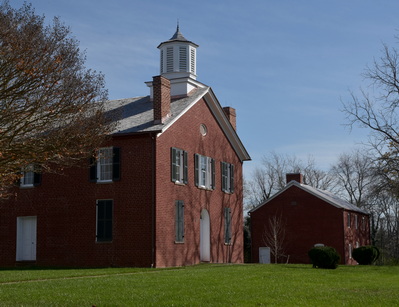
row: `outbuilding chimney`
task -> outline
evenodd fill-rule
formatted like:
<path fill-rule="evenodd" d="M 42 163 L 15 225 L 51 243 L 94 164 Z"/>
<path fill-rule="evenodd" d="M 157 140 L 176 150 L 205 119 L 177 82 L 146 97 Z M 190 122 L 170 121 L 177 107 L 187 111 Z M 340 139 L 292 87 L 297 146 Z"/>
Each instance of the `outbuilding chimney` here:
<path fill-rule="evenodd" d="M 290 173 L 286 174 L 286 181 L 287 185 L 290 181 L 296 181 L 301 184 L 303 183 L 303 175 L 300 173 Z"/>
<path fill-rule="evenodd" d="M 156 124 L 163 123 L 166 118 L 170 116 L 171 108 L 170 81 L 166 78 L 162 76 L 155 76 L 152 83 L 153 87 L 153 105 L 154 123 Z"/>
<path fill-rule="evenodd" d="M 230 122 L 234 129 L 236 130 L 236 110 L 234 108 L 230 107 L 223 107 L 223 110 Z"/>

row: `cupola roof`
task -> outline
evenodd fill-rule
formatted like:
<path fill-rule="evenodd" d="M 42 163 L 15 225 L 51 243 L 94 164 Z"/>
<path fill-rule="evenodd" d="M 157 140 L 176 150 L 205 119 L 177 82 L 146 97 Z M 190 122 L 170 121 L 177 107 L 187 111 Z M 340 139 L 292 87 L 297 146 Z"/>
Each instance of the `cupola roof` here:
<path fill-rule="evenodd" d="M 159 44 L 160 45 L 156 48 L 160 48 L 163 44 L 175 42 L 183 42 L 191 44 L 195 46 L 195 47 L 199 47 L 199 46 L 191 41 L 187 40 L 180 31 L 179 26 L 179 24 L 177 24 L 177 28 L 176 31 L 172 37 L 168 40 Z"/>

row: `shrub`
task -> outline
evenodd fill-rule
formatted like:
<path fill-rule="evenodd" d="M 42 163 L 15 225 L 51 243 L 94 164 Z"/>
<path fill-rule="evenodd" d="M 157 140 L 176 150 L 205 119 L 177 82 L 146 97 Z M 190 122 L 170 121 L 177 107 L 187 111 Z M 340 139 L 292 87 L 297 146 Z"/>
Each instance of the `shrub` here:
<path fill-rule="evenodd" d="M 313 267 L 323 268 L 328 269 L 336 269 L 341 258 L 339 254 L 335 249 L 336 248 L 325 246 L 321 246 L 323 247 L 315 247 L 309 250 L 308 254 L 313 265 Z"/>
<path fill-rule="evenodd" d="M 362 246 L 358 248 L 355 248 L 352 252 L 352 257 L 361 265 L 370 265 L 374 263 L 378 258 L 380 254 L 379 250 L 377 247 L 368 245 L 370 246 Z"/>

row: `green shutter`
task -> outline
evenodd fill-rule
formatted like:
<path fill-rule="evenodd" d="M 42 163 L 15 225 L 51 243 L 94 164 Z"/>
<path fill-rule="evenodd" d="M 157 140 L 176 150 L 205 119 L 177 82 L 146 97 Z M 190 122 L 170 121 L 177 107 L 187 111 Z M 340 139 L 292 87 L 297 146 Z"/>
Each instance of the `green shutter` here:
<path fill-rule="evenodd" d="M 113 200 L 97 200 L 97 232 L 96 237 L 98 242 L 112 241 L 113 225 Z"/>
<path fill-rule="evenodd" d="M 93 157 L 91 157 L 89 161 L 90 168 L 89 169 L 89 178 L 90 182 L 96 182 L 97 180 L 97 166 L 96 159 Z"/>
<path fill-rule="evenodd" d="M 210 160 L 211 168 L 211 184 L 210 186 L 212 190 L 215 189 L 215 160 L 211 158 Z"/>
<path fill-rule="evenodd" d="M 199 170 L 200 166 L 199 165 L 200 159 L 200 155 L 196 154 L 195 155 L 195 184 L 198 188 L 199 184 Z"/>
<path fill-rule="evenodd" d="M 113 147 L 113 167 L 112 180 L 115 181 L 119 181 L 120 179 L 120 148 L 118 147 Z"/>
<path fill-rule="evenodd" d="M 225 228 L 225 242 L 226 244 L 230 244 L 231 242 L 231 209 L 229 208 L 224 208 L 224 212 Z"/>
<path fill-rule="evenodd" d="M 188 153 L 185 151 L 183 151 L 183 183 L 186 184 L 188 183 Z"/>
<path fill-rule="evenodd" d="M 176 212 L 175 223 L 175 228 L 176 230 L 175 234 L 175 238 L 176 242 L 184 242 L 184 202 L 180 200 L 176 200 L 178 201 L 175 201 Z"/>

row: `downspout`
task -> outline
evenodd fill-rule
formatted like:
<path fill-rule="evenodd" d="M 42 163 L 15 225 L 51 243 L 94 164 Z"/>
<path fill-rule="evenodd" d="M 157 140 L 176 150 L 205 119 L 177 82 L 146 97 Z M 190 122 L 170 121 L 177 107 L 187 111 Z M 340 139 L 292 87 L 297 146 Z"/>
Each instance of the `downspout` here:
<path fill-rule="evenodd" d="M 155 248 L 156 250 L 155 243 L 155 234 L 156 228 L 155 230 L 156 221 L 155 217 L 156 209 L 155 211 L 156 197 L 156 180 L 155 182 L 156 176 L 156 155 L 155 157 L 156 151 L 156 135 L 152 134 L 150 134 L 150 135 L 152 142 L 151 158 L 152 160 L 152 179 L 151 177 L 152 184 L 151 182 L 152 188 L 152 198 L 151 211 L 152 209 L 151 215 L 152 219 L 151 232 L 152 232 L 151 237 L 151 248 L 152 246 L 151 255 L 151 268 L 155 268 Z"/>

